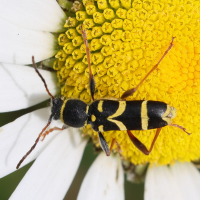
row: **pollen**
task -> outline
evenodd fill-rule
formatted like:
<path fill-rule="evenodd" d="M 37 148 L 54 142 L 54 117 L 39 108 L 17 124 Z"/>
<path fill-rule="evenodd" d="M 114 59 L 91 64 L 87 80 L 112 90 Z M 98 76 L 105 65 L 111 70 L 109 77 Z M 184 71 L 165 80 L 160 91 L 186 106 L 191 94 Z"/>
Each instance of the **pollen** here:
<path fill-rule="evenodd" d="M 130 140 L 126 131 L 111 131 L 102 133 L 110 146 L 112 141 L 116 139 L 121 149 L 121 156 L 126 160 L 130 161 L 135 164 L 152 163 L 159 165 L 168 164 L 178 161 L 192 161 L 200 158 L 200 55 L 200 4 L 199 0 L 184 0 L 180 1 L 152 0 L 145 1 L 139 0 L 99 0 L 95 1 L 91 0 L 84 0 L 79 11 L 77 7 L 74 17 L 69 17 L 64 26 L 67 30 L 58 36 L 58 44 L 60 48 L 55 57 L 54 68 L 57 72 L 59 83 L 61 86 L 61 94 L 67 98 L 77 98 L 88 104 L 92 102 L 89 86 L 89 72 L 85 45 L 81 33 L 80 27 L 82 24 L 87 33 L 87 37 L 90 53 L 90 59 L 95 82 L 95 99 L 110 98 L 120 99 L 120 96 L 127 90 L 132 88 L 138 84 L 162 56 L 168 47 L 173 37 L 175 37 L 173 48 L 169 52 L 162 61 L 159 66 L 144 82 L 133 95 L 127 98 L 127 100 L 152 100 L 164 102 L 177 109 L 177 116 L 171 121 L 186 128 L 188 132 L 193 133 L 189 136 L 178 128 L 170 126 L 163 127 L 151 153 L 147 156 L 138 150 Z M 155 135 L 156 129 L 144 131 L 130 131 L 136 137 L 149 149 Z M 98 134 L 91 129 L 90 124 L 83 128 L 84 134 L 90 135 L 97 146 L 99 146 L 98 138 Z M 114 145 L 114 151 L 119 151 L 117 145 Z"/>

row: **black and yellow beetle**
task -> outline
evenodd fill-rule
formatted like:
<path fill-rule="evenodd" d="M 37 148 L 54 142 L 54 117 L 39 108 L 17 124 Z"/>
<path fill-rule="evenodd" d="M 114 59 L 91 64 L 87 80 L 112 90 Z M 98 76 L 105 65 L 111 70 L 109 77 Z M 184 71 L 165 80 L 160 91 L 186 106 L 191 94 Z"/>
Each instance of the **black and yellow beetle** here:
<path fill-rule="evenodd" d="M 126 130 L 130 139 L 137 148 L 145 154 L 148 155 L 151 151 L 158 136 L 161 130 L 161 128 L 168 125 L 177 127 L 189 134 L 184 128 L 176 124 L 172 124 L 171 121 L 176 115 L 176 109 L 166 103 L 157 101 L 139 100 L 126 101 L 125 98 L 133 94 L 149 75 L 157 68 L 159 64 L 173 46 L 174 37 L 168 48 L 157 64 L 154 66 L 136 87 L 127 91 L 122 95 L 121 100 L 107 100 L 109 99 L 95 100 L 94 98 L 95 84 L 94 77 L 91 70 L 90 59 L 90 55 L 86 33 L 81 27 L 84 42 L 86 47 L 87 58 L 89 70 L 89 82 L 91 95 L 93 102 L 89 105 L 85 104 L 83 101 L 75 99 L 68 99 L 63 101 L 61 98 L 54 98 L 48 89 L 45 81 L 39 72 L 34 61 L 34 57 L 32 57 L 33 65 L 36 71 L 42 80 L 48 93 L 52 100 L 52 106 L 51 113 L 47 125 L 43 129 L 36 140 L 35 143 L 22 159 L 20 161 L 17 166 L 17 170 L 23 161 L 31 152 L 35 147 L 41 137 L 44 139 L 46 135 L 55 130 L 63 130 L 69 127 L 79 128 L 90 123 L 93 130 L 98 132 L 99 141 L 104 152 L 109 156 L 113 146 L 116 141 L 114 138 L 109 149 L 109 147 L 102 133 L 103 131 L 120 130 Z M 148 130 L 151 129 L 157 129 L 157 130 L 149 150 L 132 134 L 130 130 Z M 50 125 L 52 119 L 57 120 L 61 120 L 64 124 L 62 128 L 55 127 L 45 132 L 46 128 Z"/>

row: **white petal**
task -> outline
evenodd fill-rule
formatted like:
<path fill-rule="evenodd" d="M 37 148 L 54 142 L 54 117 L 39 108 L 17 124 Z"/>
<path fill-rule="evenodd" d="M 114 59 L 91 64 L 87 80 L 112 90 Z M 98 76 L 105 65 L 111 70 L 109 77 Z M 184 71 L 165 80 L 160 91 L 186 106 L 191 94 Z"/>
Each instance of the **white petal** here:
<path fill-rule="evenodd" d="M 189 163 L 177 163 L 171 166 L 171 171 L 173 175 L 174 179 L 174 180 L 179 188 L 184 197 L 184 200 L 191 200 L 189 199 L 195 200 L 199 200 L 200 198 L 200 175 L 199 171 L 195 168 L 193 164 Z"/>
<path fill-rule="evenodd" d="M 38 62 L 45 59 L 52 57 L 56 52 L 56 48 L 55 37 L 50 33 L 42 31 L 36 31 L 24 28 L 23 28 L 5 20 L 2 18 L 0 18 L 0 25 L 1 29 L 0 38 L 0 62 L 10 63 L 17 64 L 31 64 L 32 62 L 32 56 L 35 56 L 35 61 Z"/>
<path fill-rule="evenodd" d="M 57 1 L 53 0 L 5 0 L 7 1 L 1 0 L 0 3 L 1 4 L 0 9 L 0 16 L 5 19 L 22 27 L 24 27 L 30 29 L 45 31 L 53 32 L 57 32 L 63 30 L 64 21 L 66 20 L 66 16 L 58 4 Z"/>
<path fill-rule="evenodd" d="M 16 166 L 21 159 L 31 147 L 34 143 L 39 134 L 47 123 L 48 119 L 50 115 L 49 112 L 49 108 L 44 108 L 25 115 L 6 125 L 0 128 L 0 178 L 16 170 Z M 39 143 L 33 151 L 24 161 L 21 166 L 25 165 L 35 159 L 38 155 L 52 139 L 58 131 L 54 131 L 46 137 L 44 141 Z M 53 123 L 52 126 L 56 126 Z"/>
<path fill-rule="evenodd" d="M 83 140 L 80 135 L 80 132 L 73 128 L 60 132 L 57 137 L 53 140 L 36 160 L 31 168 L 27 173 L 16 189 L 12 195 L 10 199 L 17 200 L 15 199 L 42 200 L 59 200 L 63 199 L 74 177 L 79 165 L 87 140 Z"/>
<path fill-rule="evenodd" d="M 117 157 L 112 156 L 108 157 L 103 153 L 101 153 L 94 162 L 87 173 L 81 186 L 78 196 L 77 200 L 103 200 L 122 200 L 125 198 L 124 195 L 124 176 L 121 164 L 120 159 Z"/>
<path fill-rule="evenodd" d="M 157 167 L 153 166 L 148 169 L 145 181 L 145 188 L 144 199 L 147 200 L 183 200 L 183 198 L 178 188 L 168 167 L 167 166 L 163 166 Z"/>
<path fill-rule="evenodd" d="M 39 103 L 45 100 L 50 98 L 46 90 L 42 81 L 38 75 L 33 68 L 26 66 L 8 64 L 0 63 L 0 75 L 1 73 L 0 85 L 1 97 L 0 112 L 5 112 L 22 109 L 22 108 L 26 108 Z M 52 95 L 56 95 L 56 77 L 53 73 L 43 70 L 39 70 L 45 80 Z"/>

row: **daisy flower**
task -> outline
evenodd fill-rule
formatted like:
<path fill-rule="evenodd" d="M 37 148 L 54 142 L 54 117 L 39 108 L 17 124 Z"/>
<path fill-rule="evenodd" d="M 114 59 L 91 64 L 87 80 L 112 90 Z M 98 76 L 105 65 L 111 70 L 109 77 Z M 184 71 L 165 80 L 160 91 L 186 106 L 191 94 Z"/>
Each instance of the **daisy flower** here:
<path fill-rule="evenodd" d="M 54 0 L 9 0 L 1 2 L 0 11 L 0 21 L 2 29 L 0 40 L 0 66 L 1 82 L 0 86 L 1 96 L 0 112 L 8 112 L 23 109 L 37 104 L 49 98 L 43 84 L 33 69 L 28 66 L 32 63 L 31 58 L 34 54 L 36 63 L 42 61 L 46 65 L 51 66 L 57 73 L 43 70 L 39 70 L 46 81 L 50 92 L 54 95 L 61 95 L 66 98 L 77 98 L 88 104 L 92 102 L 89 87 L 89 73 L 85 46 L 80 28 L 82 24 L 86 30 L 89 44 L 92 71 L 96 82 L 95 99 L 108 98 L 119 98 L 127 90 L 137 85 L 140 81 L 159 60 L 169 45 L 173 37 L 175 37 L 174 46 L 160 64 L 158 69 L 149 76 L 133 96 L 128 97 L 128 100 L 149 100 L 162 101 L 176 108 L 178 112 L 173 122 L 185 127 L 193 134 L 189 136 L 177 128 L 168 126 L 163 128 L 150 155 L 146 156 L 133 145 L 125 131 L 111 131 L 103 133 L 108 145 L 115 138 L 120 145 L 121 151 L 119 157 L 117 144 L 113 146 L 114 154 L 107 158 L 102 152 L 91 166 L 82 183 L 77 199 L 125 199 L 124 192 L 124 178 L 122 166 L 126 162 L 135 168 L 126 173 L 128 179 L 135 181 L 148 164 L 145 180 L 145 186 L 144 199 L 200 199 L 200 176 L 198 171 L 191 162 L 200 159 L 200 146 L 199 127 L 200 111 L 199 107 L 200 101 L 200 2 L 193 0 L 101 0 L 87 0 L 71 2 L 60 0 L 59 4 Z M 71 128 L 61 131 L 54 131 L 47 136 L 44 141 L 40 141 L 36 147 L 24 161 L 21 167 L 36 159 L 36 160 L 9 199 L 63 199 L 68 190 L 77 170 L 87 143 L 90 137 L 97 148 L 99 147 L 98 136 L 89 125 L 82 129 L 82 135 L 78 129 Z M 0 128 L 0 173 L 2 177 L 16 170 L 16 165 L 33 144 L 38 135 L 45 126 L 50 115 L 47 108 L 42 108 L 22 116 L 12 122 Z M 148 149 L 151 144 L 155 134 L 155 129 L 146 131 L 131 131 Z M 53 121 L 50 127 L 62 127 L 62 123 L 58 121 Z"/>

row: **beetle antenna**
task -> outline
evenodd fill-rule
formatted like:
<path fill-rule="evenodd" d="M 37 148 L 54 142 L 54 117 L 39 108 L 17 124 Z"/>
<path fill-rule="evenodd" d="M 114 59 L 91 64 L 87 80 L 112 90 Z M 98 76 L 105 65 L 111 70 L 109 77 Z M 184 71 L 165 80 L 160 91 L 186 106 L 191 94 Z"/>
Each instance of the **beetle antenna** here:
<path fill-rule="evenodd" d="M 86 30 L 83 30 L 83 26 L 81 24 L 81 26 L 80 29 L 81 27 L 82 37 L 83 37 L 86 48 L 86 52 L 88 65 L 89 69 L 89 83 L 91 96 L 94 102 L 94 96 L 95 86 L 95 82 L 94 77 L 92 73 L 91 67 L 90 56 L 89 46 L 88 43 Z"/>
<path fill-rule="evenodd" d="M 177 124 L 169 124 L 169 126 L 173 126 L 178 128 L 182 130 L 188 134 L 189 135 L 190 135 L 192 134 L 188 132 L 185 130 L 187 129 Z"/>
<path fill-rule="evenodd" d="M 42 76 L 38 70 L 34 60 L 34 56 L 32 56 L 32 60 L 33 66 L 34 67 L 36 72 L 39 76 L 43 82 L 47 92 L 51 98 L 53 101 L 54 99 L 54 98 L 52 94 L 50 93 L 44 78 Z"/>
<path fill-rule="evenodd" d="M 53 116 L 54 115 L 51 115 L 46 126 L 45 126 L 39 135 L 34 144 L 31 148 L 23 157 L 19 162 L 17 165 L 16 169 L 18 169 L 22 163 L 31 152 L 33 151 L 37 144 L 44 131 L 45 131 L 50 124 L 52 120 Z"/>
<path fill-rule="evenodd" d="M 176 37 L 173 37 L 171 42 L 169 46 L 163 55 L 155 66 L 153 66 L 153 67 L 140 82 L 136 87 L 128 90 L 122 94 L 121 99 L 124 99 L 133 94 L 138 88 L 147 78 L 158 66 L 163 59 L 167 54 L 173 46 L 173 42 L 175 38 Z"/>

